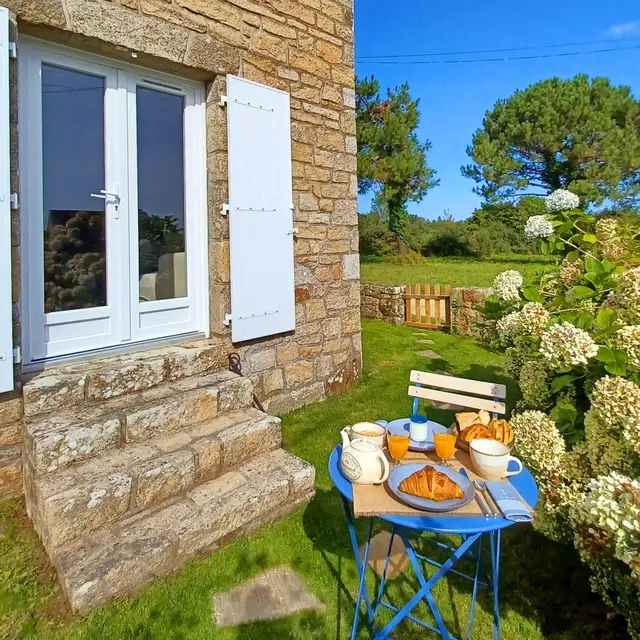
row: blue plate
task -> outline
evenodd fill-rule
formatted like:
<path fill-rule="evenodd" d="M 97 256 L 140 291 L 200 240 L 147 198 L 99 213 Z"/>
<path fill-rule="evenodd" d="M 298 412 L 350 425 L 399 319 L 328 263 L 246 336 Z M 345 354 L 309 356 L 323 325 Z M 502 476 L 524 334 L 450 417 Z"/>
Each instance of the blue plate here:
<path fill-rule="evenodd" d="M 433 434 L 442 433 L 449 433 L 448 429 L 439 423 L 430 420 L 428 421 L 429 429 L 429 437 L 426 441 L 420 442 L 410 440 L 409 449 L 413 451 L 426 452 L 434 451 L 435 447 L 433 439 Z M 389 433 L 396 434 L 400 434 L 409 435 L 410 431 L 410 418 L 403 418 L 391 421 L 386 426 Z"/>
<path fill-rule="evenodd" d="M 402 492 L 399 488 L 400 483 L 409 476 L 425 467 L 423 463 L 402 464 L 392 470 L 387 481 L 390 490 L 401 501 L 420 510 L 435 512 L 452 511 L 461 507 L 474 499 L 475 491 L 470 479 L 453 469 L 439 465 L 432 465 L 436 470 L 446 474 L 460 487 L 464 494 L 464 498 L 438 501 L 423 498 Z"/>

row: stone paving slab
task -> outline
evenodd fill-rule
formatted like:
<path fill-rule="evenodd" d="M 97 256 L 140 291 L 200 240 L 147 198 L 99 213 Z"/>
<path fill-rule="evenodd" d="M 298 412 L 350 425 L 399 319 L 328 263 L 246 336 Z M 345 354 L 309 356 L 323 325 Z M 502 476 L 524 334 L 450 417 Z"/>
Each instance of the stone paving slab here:
<path fill-rule="evenodd" d="M 308 591 L 299 575 L 288 566 L 281 566 L 268 570 L 228 592 L 214 595 L 212 601 L 214 621 L 218 627 L 231 627 L 252 622 L 282 618 L 303 610 L 322 610 L 326 607 L 317 597 Z"/>
<path fill-rule="evenodd" d="M 440 355 L 434 351 L 430 350 L 426 350 L 422 351 L 419 351 L 415 352 L 417 356 L 423 357 L 434 360 L 441 359 Z"/>
<path fill-rule="evenodd" d="M 428 339 L 424 339 L 417 341 L 421 344 L 425 344 L 432 345 L 436 343 L 432 340 Z"/>

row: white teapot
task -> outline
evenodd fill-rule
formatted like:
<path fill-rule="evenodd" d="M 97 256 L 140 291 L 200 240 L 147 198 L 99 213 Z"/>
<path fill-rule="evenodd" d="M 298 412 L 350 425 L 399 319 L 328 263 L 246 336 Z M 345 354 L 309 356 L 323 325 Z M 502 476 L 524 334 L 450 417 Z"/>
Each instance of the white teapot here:
<path fill-rule="evenodd" d="M 383 483 L 388 477 L 389 473 L 389 465 L 385 456 L 375 443 L 367 440 L 356 439 L 349 441 L 349 427 L 341 431 L 343 445 L 340 463 L 342 474 L 353 483 L 366 485 Z"/>

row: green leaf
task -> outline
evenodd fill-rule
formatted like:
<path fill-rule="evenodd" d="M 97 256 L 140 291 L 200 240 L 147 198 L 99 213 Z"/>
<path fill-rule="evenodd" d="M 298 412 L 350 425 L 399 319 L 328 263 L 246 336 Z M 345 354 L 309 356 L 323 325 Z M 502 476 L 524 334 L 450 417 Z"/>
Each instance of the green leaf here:
<path fill-rule="evenodd" d="M 597 242 L 597 238 L 595 234 L 584 234 L 582 239 L 584 240 L 582 241 L 589 243 L 594 244 Z"/>
<path fill-rule="evenodd" d="M 582 300 L 593 297 L 598 293 L 591 288 L 581 285 L 577 285 L 573 290 L 576 300 Z"/>
<path fill-rule="evenodd" d="M 607 372 L 615 375 L 624 376 L 626 373 L 627 356 L 625 352 L 620 350 L 611 348 L 606 346 L 600 346 L 596 359 L 599 361 L 604 363 L 604 367 Z"/>
<path fill-rule="evenodd" d="M 573 250 L 568 253 L 566 257 L 570 262 L 574 262 L 578 260 L 580 257 L 580 253 L 577 251 Z"/>
<path fill-rule="evenodd" d="M 577 313 L 575 324 L 577 327 L 586 331 L 590 331 L 592 329 L 594 318 L 591 312 L 585 311 L 581 311 Z"/>
<path fill-rule="evenodd" d="M 613 327 L 617 320 L 617 314 L 615 310 L 608 308 L 598 310 L 596 317 L 596 324 L 599 329 L 603 331 Z"/>
<path fill-rule="evenodd" d="M 578 377 L 572 374 L 563 374 L 565 375 L 556 376 L 551 382 L 551 392 L 555 393 L 568 386 Z"/>
<path fill-rule="evenodd" d="M 543 303 L 544 300 L 538 288 L 533 286 L 528 286 L 523 288 L 522 292 L 524 297 L 527 301 Z"/>

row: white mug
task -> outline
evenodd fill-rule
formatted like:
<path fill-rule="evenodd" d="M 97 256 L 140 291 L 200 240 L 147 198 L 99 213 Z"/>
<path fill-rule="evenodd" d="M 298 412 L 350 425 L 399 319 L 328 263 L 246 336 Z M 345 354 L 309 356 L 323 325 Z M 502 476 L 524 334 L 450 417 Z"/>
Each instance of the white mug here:
<path fill-rule="evenodd" d="M 349 435 L 351 440 L 359 439 L 373 442 L 378 448 L 382 449 L 384 445 L 386 431 L 385 427 L 377 423 L 365 422 L 361 422 L 351 426 Z"/>
<path fill-rule="evenodd" d="M 510 451 L 508 447 L 502 443 L 491 439 L 475 439 L 470 442 L 469 447 L 471 459 L 475 470 L 479 475 L 488 480 L 497 480 L 520 473 L 523 469 L 523 464 L 519 459 L 510 455 Z M 515 461 L 519 467 L 517 471 L 508 471 L 508 466 L 510 461 Z"/>

